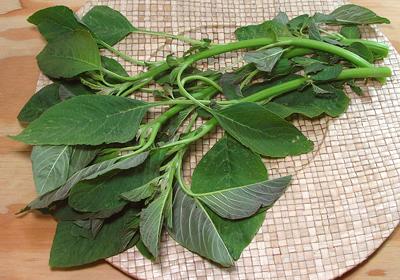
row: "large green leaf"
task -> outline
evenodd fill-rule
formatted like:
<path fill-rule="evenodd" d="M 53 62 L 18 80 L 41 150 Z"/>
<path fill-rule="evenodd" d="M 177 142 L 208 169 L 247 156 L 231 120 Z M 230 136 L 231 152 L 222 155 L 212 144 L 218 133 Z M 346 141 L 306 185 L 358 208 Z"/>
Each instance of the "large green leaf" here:
<path fill-rule="evenodd" d="M 102 66 L 106 69 L 112 72 L 121 76 L 125 76 L 125 77 L 129 76 L 128 74 L 122 65 L 116 60 L 115 59 L 104 56 L 101 56 L 101 58 Z M 106 74 L 105 75 L 105 80 L 110 83 L 120 83 L 120 80 L 112 77 Z"/>
<path fill-rule="evenodd" d="M 349 4 L 347 5 L 343 5 L 333 11 L 333 12 L 329 15 L 335 19 L 327 22 L 329 23 L 347 25 L 347 24 L 351 25 L 355 24 L 359 25 L 366 24 L 370 24 L 391 23 L 387 18 L 381 17 L 376 14 L 370 10 L 364 7 L 359 6 L 354 4 Z"/>
<path fill-rule="evenodd" d="M 108 160 L 95 164 L 89 166 L 77 172 L 68 179 L 64 185 L 53 191 L 45 194 L 37 198 L 30 203 L 28 205 L 24 210 L 25 211 L 32 209 L 39 209 L 47 207 L 54 202 L 67 198 L 72 187 L 82 180 L 86 180 L 93 179 L 104 174 L 113 170 L 123 170 L 132 168 L 137 166 L 143 163 L 146 159 L 148 155 L 148 152 L 144 152 L 146 153 L 139 154 L 123 160 L 116 158 Z"/>
<path fill-rule="evenodd" d="M 296 113 L 312 118 L 319 116 L 324 113 L 333 117 L 337 117 L 347 110 L 349 103 L 349 99 L 345 93 L 341 90 L 323 85 L 318 85 L 323 89 L 325 89 L 330 92 L 330 97 L 326 98 L 316 95 L 311 87 L 301 91 L 293 91 L 278 97 L 274 99 L 270 102 L 264 105 L 268 110 L 283 118 L 285 118 Z"/>
<path fill-rule="evenodd" d="M 99 149 L 89 146 L 73 146 L 70 158 L 69 170 L 68 172 L 69 176 L 71 176 L 78 171 L 82 169 L 92 162 L 96 156 L 99 150 Z"/>
<path fill-rule="evenodd" d="M 173 227 L 168 229 L 172 237 L 183 246 L 200 255 L 226 266 L 232 265 L 234 260 L 238 259 L 244 248 L 249 244 L 263 222 L 265 215 L 265 211 L 248 218 L 237 220 L 223 219 L 202 204 L 200 200 L 187 195 L 181 190 L 181 186 L 176 186 L 173 208 Z M 226 135 L 214 145 L 200 161 L 193 174 L 191 191 L 197 195 L 214 191 L 220 191 L 232 189 L 238 186 L 259 182 L 267 179 L 267 171 L 260 157 L 252 152 L 232 138 Z"/>
<path fill-rule="evenodd" d="M 218 111 L 214 111 L 214 115 L 222 127 L 231 135 L 244 145 L 248 147 L 255 152 L 265 156 L 276 157 L 284 157 L 290 155 L 297 155 L 309 152 L 313 149 L 313 143 L 309 140 L 295 127 L 291 123 L 286 121 L 275 114 L 269 111 L 260 105 L 253 103 L 239 103 Z"/>
<path fill-rule="evenodd" d="M 278 47 L 273 47 L 275 48 L 271 48 L 250 52 L 248 52 L 244 54 L 244 60 L 248 63 L 254 63 L 258 70 L 266 72 L 271 72 L 275 65 L 277 63 L 284 51 L 282 48 Z"/>
<path fill-rule="evenodd" d="M 122 143 L 132 140 L 135 136 L 143 117 L 146 112 L 148 107 L 146 103 L 141 101 L 122 97 L 93 95 L 83 95 L 69 99 L 50 108 L 37 119 L 31 123 L 23 132 L 12 138 L 29 144 L 40 145 L 77 145 L 81 144 L 90 145 L 98 145 L 104 143 L 111 143 L 115 142 Z"/>
<path fill-rule="evenodd" d="M 164 211 L 167 200 L 170 195 L 171 190 L 167 189 L 162 192 L 160 196 L 151 202 L 146 208 L 141 211 L 140 220 L 140 233 L 141 239 L 144 244 L 149 251 L 154 257 L 158 257 L 159 249 L 160 238 L 164 217 Z"/>
<path fill-rule="evenodd" d="M 221 217 L 229 219 L 242 219 L 254 215 L 261 207 L 271 207 L 276 200 L 281 196 L 286 189 L 291 179 L 291 176 L 287 176 L 276 179 L 264 181 L 237 187 L 221 190 L 198 194 L 194 196 L 207 205 L 212 210 Z"/>
<path fill-rule="evenodd" d="M 59 96 L 59 91 L 60 85 L 56 83 L 51 84 L 46 86 L 34 94 L 24 106 L 20 112 L 18 116 L 18 120 L 22 122 L 31 122 L 38 118 L 41 114 L 49 108 L 58 103 L 62 101 Z"/>
<path fill-rule="evenodd" d="M 101 68 L 100 54 L 95 41 L 89 32 L 85 30 L 79 30 L 79 29 L 72 32 L 66 33 L 49 42 L 37 57 L 38 65 L 42 72 L 48 76 L 55 78 L 71 78 L 87 71 L 100 70 Z"/>
<path fill-rule="evenodd" d="M 68 178 L 69 164 L 70 163 L 71 147 L 67 146 L 33 146 L 31 157 L 32 163 L 33 176 L 36 188 L 37 194 L 42 195 L 59 187 L 65 183 Z"/>
<path fill-rule="evenodd" d="M 259 38 L 270 38 L 275 39 L 279 36 L 292 36 L 290 32 L 286 26 L 286 24 L 283 24 L 280 18 L 275 18 L 275 19 L 263 22 L 262 24 L 244 26 L 240 27 L 235 30 L 235 36 L 239 41 L 244 40 Z"/>
<path fill-rule="evenodd" d="M 115 218 L 106 221 L 98 233 L 95 238 L 87 238 L 75 233 L 79 232 L 79 226 L 72 221 L 65 221 L 59 222 L 57 228 L 52 247 L 49 262 L 51 267 L 71 267 L 86 264 L 115 255 L 135 245 L 132 241 L 138 230 L 133 221 L 138 218 L 136 210 L 128 210 L 121 215 Z"/>
<path fill-rule="evenodd" d="M 78 211 L 83 212 L 111 212 L 114 208 L 116 211 L 128 203 L 129 202 L 121 198 L 121 194 L 138 188 L 146 184 L 147 183 L 159 174 L 159 169 L 162 159 L 163 159 L 158 152 L 152 155 L 141 165 L 135 168 L 117 173 L 107 174 L 104 175 L 95 179 L 82 181 L 73 186 L 70 193 L 68 201 L 69 205 Z"/>
<path fill-rule="evenodd" d="M 81 25 L 71 9 L 65 6 L 54 6 L 47 8 L 43 9 L 36 12 L 28 18 L 28 22 L 36 25 L 42 35 L 49 41 L 57 38 L 66 33 L 71 32 L 77 29 L 84 29 L 84 26 Z"/>
<path fill-rule="evenodd" d="M 125 36 L 134 31 L 137 30 L 120 12 L 114 10 L 107 6 L 95 6 L 83 16 L 82 21 L 87 27 L 91 30 L 95 37 L 105 42 L 110 45 L 114 45 L 125 37 Z"/>

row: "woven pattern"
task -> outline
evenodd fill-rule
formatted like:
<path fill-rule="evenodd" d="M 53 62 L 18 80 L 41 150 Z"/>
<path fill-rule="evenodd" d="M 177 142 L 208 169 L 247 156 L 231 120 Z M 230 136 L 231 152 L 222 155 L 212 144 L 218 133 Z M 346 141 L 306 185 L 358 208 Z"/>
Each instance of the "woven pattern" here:
<path fill-rule="evenodd" d="M 276 160 L 264 160 L 272 176 L 291 174 L 295 177 L 289 189 L 267 214 L 264 225 L 234 267 L 229 269 L 221 268 L 190 252 L 165 235 L 162 241 L 159 261 L 154 263 L 142 257 L 135 248 L 107 260 L 128 274 L 141 279 L 327 279 L 339 276 L 365 259 L 388 237 L 399 222 L 400 180 L 400 98 L 397 94 L 400 88 L 400 57 L 391 46 L 390 55 L 383 63 L 393 68 L 393 76 L 386 85 L 370 84 L 365 97 L 352 96 L 350 108 L 346 114 L 336 119 L 324 118 L 317 120 L 300 119 L 295 122 L 296 126 L 315 143 L 315 149 L 311 154 Z M 278 1 L 268 0 L 249 1 L 231 0 L 209 0 L 205 1 L 187 0 L 178 1 L 144 0 L 133 1 L 125 0 L 103 0 L 90 2 L 79 12 L 83 14 L 95 5 L 107 5 L 122 12 L 137 27 L 174 33 L 183 33 L 199 39 L 206 37 L 219 42 L 227 42 L 233 40 L 234 27 L 258 22 L 272 17 L 279 11 L 284 11 L 291 17 L 302 13 L 329 12 L 343 2 L 324 0 L 307 1 L 287 0 Z M 140 59 L 159 60 L 170 53 L 181 54 L 188 47 L 178 42 L 136 34 L 128 37 L 118 45 L 118 49 Z M 192 147 L 185 166 L 185 174 L 189 176 L 200 159 L 222 134 L 220 130 Z M 240 64 L 240 52 L 201 62 L 202 67 L 229 69 Z M 388 40 L 377 29 L 365 28 L 363 36 L 389 44 Z M 144 69 L 120 61 L 132 74 Z M 38 88 L 49 81 L 42 75 L 39 80 Z M 138 94 L 138 98 L 149 99 L 146 95 Z M 150 116 L 160 113 L 160 108 Z"/>

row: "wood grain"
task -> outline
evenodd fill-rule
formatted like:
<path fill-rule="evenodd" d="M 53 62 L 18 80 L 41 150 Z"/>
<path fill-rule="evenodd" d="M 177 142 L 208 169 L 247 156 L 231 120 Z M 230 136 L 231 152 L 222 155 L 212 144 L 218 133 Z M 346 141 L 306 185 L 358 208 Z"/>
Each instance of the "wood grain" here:
<path fill-rule="evenodd" d="M 29 157 L 30 147 L 11 140 L 5 136 L 15 134 L 20 130 L 20 126 L 16 119 L 18 112 L 34 91 L 38 77 L 39 71 L 36 65 L 35 56 L 45 44 L 38 33 L 31 25 L 26 22 L 26 18 L 35 11 L 51 5 L 66 5 L 76 10 L 86 1 L 82 0 L 59 0 L 55 1 L 37 0 L 0 0 L 0 109 L 1 113 L 0 120 L 0 223 L 2 228 L 0 232 L 0 279 L 14 280 L 27 279 L 95 279 L 99 280 L 108 279 L 129 279 L 128 277 L 104 262 L 74 270 L 50 270 L 47 264 L 50 248 L 55 228 L 55 223 L 51 218 L 33 214 L 29 214 L 19 218 L 14 215 L 24 204 L 35 197 Z M 377 252 L 376 252 L 365 262 L 345 275 L 342 279 L 399 279 L 400 269 L 399 263 L 400 255 L 400 231 L 398 228 Z M 370 8 L 379 14 L 392 19 L 392 24 L 380 27 L 382 31 L 389 37 L 396 48 L 400 51 L 400 0 L 353 0 L 353 2 Z"/>

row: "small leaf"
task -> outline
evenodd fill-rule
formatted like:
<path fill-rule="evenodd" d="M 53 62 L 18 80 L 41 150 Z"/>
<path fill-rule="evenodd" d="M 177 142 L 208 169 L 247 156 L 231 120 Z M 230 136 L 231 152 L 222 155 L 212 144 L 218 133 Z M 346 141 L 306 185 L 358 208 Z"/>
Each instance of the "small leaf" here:
<path fill-rule="evenodd" d="M 23 132 L 12 138 L 26 143 L 36 145 L 98 145 L 104 143 L 124 143 L 133 139 L 148 108 L 145 102 L 122 97 L 93 95 L 84 95 L 69 99 L 50 108 L 37 119 L 31 123 Z"/>
<path fill-rule="evenodd" d="M 367 46 L 360 42 L 355 42 L 348 46 L 347 49 L 348 50 L 358 55 L 363 58 L 369 62 L 374 62 L 374 56 L 370 49 Z"/>
<path fill-rule="evenodd" d="M 350 25 L 348 26 L 342 26 L 340 30 L 340 34 L 344 36 L 349 39 L 359 39 L 361 38 L 361 34 L 360 30 L 357 25 Z"/>
<path fill-rule="evenodd" d="M 313 143 L 309 140 L 296 128 L 290 123 L 284 120 L 257 104 L 253 103 L 239 103 L 215 112 L 214 115 L 222 127 L 231 135 L 244 145 L 248 147 L 255 152 L 265 156 L 276 157 L 284 157 L 290 155 L 297 155 L 311 151 L 313 148 Z"/>
<path fill-rule="evenodd" d="M 134 202 L 138 202 L 152 196 L 155 192 L 156 190 L 156 186 L 152 182 L 145 184 L 142 186 L 123 193 L 121 195 L 122 198 L 129 201 Z"/>
<path fill-rule="evenodd" d="M 114 10 L 107 6 L 95 6 L 90 10 L 83 16 L 82 21 L 91 31 L 95 37 L 101 40 L 110 45 L 113 45 L 117 43 L 130 33 L 138 29 L 133 27 L 131 23 L 118 11 Z"/>
<path fill-rule="evenodd" d="M 142 255 L 143 256 L 148 259 L 152 261 L 156 260 L 155 259 L 154 256 L 152 256 L 148 249 L 146 247 L 143 243 L 141 239 L 137 242 L 136 247 Z"/>
<path fill-rule="evenodd" d="M 277 22 L 283 25 L 286 25 L 289 21 L 289 19 L 286 13 L 281 11 L 274 17 L 273 21 Z"/>
<path fill-rule="evenodd" d="M 319 28 L 314 19 L 311 19 L 309 22 L 308 30 L 309 36 L 309 38 L 314 40 L 321 41 L 322 41 L 322 38 L 320 33 Z"/>
<path fill-rule="evenodd" d="M 149 153 L 147 152 L 140 154 L 136 155 L 127 159 L 118 161 L 120 159 L 116 158 L 112 159 L 95 164 L 89 166 L 77 172 L 66 181 L 66 183 L 57 189 L 38 197 L 30 203 L 29 202 L 28 206 L 21 211 L 27 211 L 33 209 L 39 209 L 47 207 L 54 202 L 67 198 L 72 187 L 82 180 L 86 180 L 93 179 L 106 173 L 113 170 L 123 170 L 132 168 L 137 166 L 143 163 L 146 159 Z"/>
<path fill-rule="evenodd" d="M 85 27 L 81 24 L 79 22 L 72 10 L 65 6 L 55 6 L 43 9 L 36 12 L 28 18 L 28 22 L 36 25 L 42 35 L 49 41 L 53 40 L 60 36 L 73 31 L 77 29 L 84 29 Z"/>
<path fill-rule="evenodd" d="M 168 122 L 164 125 L 163 126 L 159 133 L 158 137 L 158 141 L 163 142 L 165 143 L 170 141 L 177 134 L 178 130 L 182 125 L 195 108 L 194 107 L 190 107 L 180 111 L 178 114 L 168 120 Z"/>
<path fill-rule="evenodd" d="M 252 52 L 248 52 L 244 54 L 244 60 L 248 63 L 254 63 L 255 65 L 260 71 L 271 72 L 277 62 L 280 58 L 284 51 L 283 49 L 278 47 L 274 47 L 274 48 L 265 49 L 257 51 Z"/>
<path fill-rule="evenodd" d="M 320 81 L 325 81 L 332 80 L 338 77 L 340 73 L 341 73 L 343 69 L 341 65 L 339 64 L 337 64 L 333 66 L 327 66 L 321 71 L 316 74 L 311 76 L 313 80 Z"/>
<path fill-rule="evenodd" d="M 280 23 L 280 17 L 276 20 L 266 21 L 260 24 L 244 26 L 240 27 L 235 30 L 235 35 L 238 41 L 258 38 L 271 38 L 276 40 L 278 36 L 285 36 L 287 37 L 292 36 L 285 24 Z"/>
<path fill-rule="evenodd" d="M 65 183 L 68 178 L 68 174 L 70 159 L 71 151 L 72 149 L 68 146 L 34 146 L 31 155 L 33 175 L 37 193 L 40 195 L 47 193 L 59 187 Z"/>
<path fill-rule="evenodd" d="M 292 177 L 288 176 L 272 180 L 269 180 L 247 185 L 207 193 L 195 194 L 194 197 L 206 204 L 210 209 L 223 218 L 232 219 L 242 219 L 254 215 L 261 207 L 271 207 L 276 200 L 281 196 L 286 189 Z"/>
<path fill-rule="evenodd" d="M 322 63 L 318 62 L 313 64 L 312 64 L 304 67 L 304 71 L 307 75 L 309 74 L 318 72 L 326 68 L 327 66 Z"/>
<path fill-rule="evenodd" d="M 346 25 L 352 25 L 357 24 L 355 25 L 370 24 L 378 24 L 385 23 L 389 24 L 391 22 L 387 18 L 381 17 L 376 14 L 367 8 L 352 4 L 343 5 L 334 10 L 330 15 L 335 19 L 330 21 L 327 23 Z"/>
<path fill-rule="evenodd" d="M 324 113 L 333 117 L 337 117 L 347 110 L 349 103 L 349 99 L 343 91 L 326 85 L 318 85 L 318 87 L 325 91 L 330 93 L 330 98 L 322 98 L 314 94 L 314 89 L 310 87 L 302 91 L 293 91 L 275 98 L 270 102 L 264 105 L 265 108 L 283 118 L 286 118 L 296 113 L 312 118 L 319 116 Z"/>
<path fill-rule="evenodd" d="M 67 99 L 81 95 L 85 95 L 94 93 L 90 90 L 90 89 L 79 82 L 76 82 L 71 81 L 67 82 L 63 82 L 60 84 L 59 91 L 59 98 L 63 101 L 67 100 Z"/>
<path fill-rule="evenodd" d="M 103 67 L 108 70 L 117 74 L 121 76 L 128 77 L 129 75 L 121 64 L 117 61 L 115 59 L 104 56 L 101 56 L 101 62 Z M 120 80 L 114 79 L 116 78 L 111 77 L 107 74 L 105 74 L 105 80 L 110 83 L 120 83 Z"/>
<path fill-rule="evenodd" d="M 57 78 L 72 78 L 84 72 L 96 70 L 101 70 L 101 65 L 99 51 L 96 43 L 88 31 L 82 30 L 75 30 L 75 31 L 67 33 L 49 42 L 43 50 L 38 54 L 37 59 L 38 65 L 43 73 L 50 77 Z"/>
<path fill-rule="evenodd" d="M 62 101 L 59 96 L 59 91 L 60 85 L 57 83 L 53 83 L 46 86 L 33 95 L 29 100 L 24 106 L 20 112 L 18 116 L 18 120 L 22 122 L 31 122 L 38 118 L 41 114 L 49 108 L 58 103 Z"/>
<path fill-rule="evenodd" d="M 141 212 L 140 219 L 140 231 L 141 239 L 144 244 L 149 251 L 154 257 L 158 256 L 161 231 L 164 218 L 164 210 L 167 199 L 169 195 L 169 190 L 164 190 L 159 197 L 154 200 Z"/>
<path fill-rule="evenodd" d="M 221 77 L 219 81 L 219 85 L 221 86 L 223 94 L 228 100 L 238 99 L 243 98 L 243 95 L 240 88 L 240 80 L 238 83 L 238 75 L 235 73 L 224 73 Z"/>
<path fill-rule="evenodd" d="M 136 211 L 128 210 L 121 215 L 105 222 L 95 238 L 90 239 L 77 235 L 72 234 L 73 230 L 80 227 L 71 221 L 65 221 L 59 222 L 57 228 L 50 255 L 50 267 L 69 267 L 82 265 L 113 256 L 135 245 L 131 241 L 137 232 L 137 228 L 130 228 L 131 221 L 136 218 Z"/>
<path fill-rule="evenodd" d="M 302 31 L 308 26 L 310 19 L 309 15 L 307 14 L 302 14 L 304 15 L 300 15 L 290 20 L 287 24 L 288 27 L 291 32 L 297 35 L 302 35 Z"/>

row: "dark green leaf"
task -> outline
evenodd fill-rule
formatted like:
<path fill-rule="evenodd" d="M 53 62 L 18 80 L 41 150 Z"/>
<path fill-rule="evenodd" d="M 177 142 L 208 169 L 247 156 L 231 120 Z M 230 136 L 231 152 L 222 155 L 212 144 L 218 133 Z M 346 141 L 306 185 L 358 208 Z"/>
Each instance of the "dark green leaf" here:
<path fill-rule="evenodd" d="M 240 81 L 238 81 L 238 75 L 235 73 L 224 73 L 221 77 L 219 83 L 222 89 L 223 94 L 228 100 L 239 99 L 243 97 L 240 87 Z"/>
<path fill-rule="evenodd" d="M 342 26 L 340 30 L 340 34 L 344 36 L 349 39 L 359 39 L 361 38 L 361 34 L 359 29 L 357 25 L 350 25 L 348 26 Z"/>
<path fill-rule="evenodd" d="M 72 207 L 77 211 L 86 212 L 99 212 L 117 210 L 126 205 L 129 202 L 121 198 L 121 194 L 133 190 L 137 189 L 146 184 L 158 175 L 162 157 L 157 153 L 150 156 L 146 162 L 135 168 L 117 173 L 107 174 L 104 175 L 95 179 L 82 181 L 73 186 L 70 192 L 68 203 Z"/>
<path fill-rule="evenodd" d="M 91 31 L 95 37 L 105 42 L 110 45 L 114 45 L 121 40 L 130 33 L 137 30 L 119 11 L 114 10 L 107 6 L 95 6 L 83 16 L 82 21 Z"/>
<path fill-rule="evenodd" d="M 143 243 L 141 239 L 136 243 L 136 247 L 143 256 L 148 259 L 152 261 L 156 260 L 155 259 L 154 256 L 152 256 L 148 249 L 146 247 Z"/>
<path fill-rule="evenodd" d="M 372 24 L 391 23 L 387 18 L 381 17 L 376 14 L 370 10 L 364 7 L 359 6 L 354 4 L 350 4 L 346 5 L 343 5 L 334 10 L 330 15 L 335 19 L 327 23 L 346 25 L 353 25 Z"/>
<path fill-rule="evenodd" d="M 84 72 L 96 70 L 101 70 L 101 64 L 99 52 L 96 43 L 88 31 L 82 30 L 75 30 L 75 31 L 67 33 L 49 42 L 37 57 L 38 65 L 42 72 L 48 76 L 55 78 L 71 78 Z"/>
<path fill-rule="evenodd" d="M 261 155 L 273 157 L 284 157 L 290 155 L 297 155 L 309 152 L 313 149 L 313 143 L 309 140 L 296 128 L 290 123 L 284 120 L 257 104 L 253 103 L 239 103 L 222 110 L 213 113 L 222 127 L 231 135 L 244 145 Z"/>
<path fill-rule="evenodd" d="M 41 196 L 37 198 L 28 205 L 24 210 L 25 211 L 32 209 L 39 209 L 47 207 L 54 202 L 67 198 L 72 187 L 82 180 L 86 180 L 93 179 L 104 174 L 113 170 L 124 170 L 132 168 L 137 166 L 144 162 L 148 156 L 148 152 L 144 152 L 146 153 L 139 154 L 123 160 L 118 161 L 119 158 L 112 159 L 95 164 L 89 166 L 77 172 L 66 181 L 66 183 L 59 188 L 53 191 Z"/>
<path fill-rule="evenodd" d="M 87 166 L 87 165 L 93 161 L 97 154 L 99 150 L 93 147 L 83 146 L 75 146 L 70 148 L 72 148 L 70 159 L 68 175 L 69 177 L 73 175 L 73 174 Z"/>
<path fill-rule="evenodd" d="M 309 22 L 308 30 L 309 36 L 309 38 L 315 40 L 322 41 L 322 40 L 318 25 L 316 23 L 313 18 Z"/>
<path fill-rule="evenodd" d="M 356 94 L 360 96 L 363 96 L 364 94 L 361 88 L 362 87 L 360 87 L 356 84 L 354 80 L 348 80 L 347 83 L 350 87 L 352 91 Z"/>
<path fill-rule="evenodd" d="M 60 84 L 59 91 L 59 96 L 62 101 L 76 96 L 83 95 L 91 94 L 93 93 L 90 89 L 79 82 L 75 82 L 69 81 L 71 82 L 63 82 Z"/>
<path fill-rule="evenodd" d="M 165 143 L 166 142 L 170 141 L 175 136 L 179 129 L 188 117 L 193 111 L 195 107 L 190 107 L 180 111 L 178 114 L 173 117 L 164 125 L 160 131 L 158 136 L 158 140 Z"/>
<path fill-rule="evenodd" d="M 121 193 L 121 197 L 126 200 L 133 202 L 138 202 L 145 199 L 150 197 L 155 193 L 157 185 L 153 182 L 149 182 L 137 188 L 132 189 L 126 192 Z"/>
<path fill-rule="evenodd" d="M 104 68 L 121 76 L 127 77 L 129 76 L 128 74 L 122 65 L 117 61 L 115 59 L 104 56 L 101 56 L 101 62 Z M 105 80 L 110 83 L 118 83 L 121 81 L 119 80 L 114 78 L 109 76 L 110 75 L 105 74 Z"/>
<path fill-rule="evenodd" d="M 360 42 L 355 42 L 348 46 L 347 49 L 348 50 L 358 55 L 368 61 L 372 63 L 374 60 L 374 56 L 370 49 Z"/>
<path fill-rule="evenodd" d="M 95 238 L 90 239 L 77 235 L 72 234 L 73 230 L 80 227 L 71 221 L 65 221 L 59 222 L 53 243 L 50 256 L 50 267 L 68 267 L 86 264 L 115 255 L 133 246 L 131 240 L 137 232 L 137 228 L 131 228 L 132 220 L 137 219 L 137 211 L 127 210 L 123 215 L 105 222 Z"/>
<path fill-rule="evenodd" d="M 290 31 L 292 31 L 294 34 L 301 35 L 304 29 L 308 26 L 310 18 L 308 14 L 304 14 L 291 19 L 287 24 L 287 25 Z"/>
<path fill-rule="evenodd" d="M 283 95 L 276 98 L 271 102 L 264 105 L 268 110 L 284 118 L 296 113 L 312 118 L 319 116 L 324 113 L 333 117 L 337 117 L 347 110 L 349 103 L 349 99 L 343 91 L 338 89 L 334 89 L 326 85 L 319 85 L 319 87 L 331 93 L 331 98 L 322 98 L 314 94 L 313 89 L 310 87 L 302 91 L 294 91 Z"/>
<path fill-rule="evenodd" d="M 282 55 L 284 51 L 283 49 L 278 47 L 273 47 L 275 48 L 270 48 L 252 52 L 248 52 L 244 54 L 244 60 L 248 63 L 254 63 L 258 70 L 267 72 L 271 72 L 275 65 Z"/>
<path fill-rule="evenodd" d="M 162 192 L 160 196 L 151 202 L 146 208 L 142 210 L 140 217 L 140 232 L 141 240 L 152 255 L 157 258 L 159 251 L 160 236 L 164 218 L 164 210 L 168 197 L 170 194 L 170 190 L 168 189 Z"/>
<path fill-rule="evenodd" d="M 325 81 L 332 80 L 338 77 L 340 73 L 341 73 L 343 69 L 341 65 L 339 64 L 337 64 L 333 66 L 326 66 L 323 70 L 312 76 L 312 79 L 318 81 Z"/>
<path fill-rule="evenodd" d="M 33 176 L 36 188 L 37 193 L 40 195 L 47 193 L 61 186 L 67 181 L 68 177 L 68 173 L 70 161 L 70 157 L 72 148 L 68 146 L 33 146 L 31 157 L 32 163 Z"/>
<path fill-rule="evenodd" d="M 114 143 L 112 142 L 124 143 L 133 139 L 148 108 L 145 102 L 122 97 L 93 95 L 81 95 L 67 100 L 52 107 L 34 121 L 21 133 L 13 138 L 20 141 L 30 144 L 39 145 L 96 145 L 104 143 Z"/>
<path fill-rule="evenodd" d="M 54 6 L 47 8 L 43 9 L 36 12 L 28 18 L 28 22 L 36 25 L 42 35 L 49 41 L 73 31 L 77 29 L 84 29 L 84 26 L 81 25 L 71 9 L 65 6 Z"/>
<path fill-rule="evenodd" d="M 49 108 L 58 103 L 62 101 L 59 96 L 59 90 L 60 86 L 57 82 L 52 84 L 48 85 L 43 88 L 33 95 L 29 100 L 24 106 L 20 112 L 18 116 L 18 120 L 22 122 L 31 122 L 38 118 L 41 114 Z"/>
<path fill-rule="evenodd" d="M 278 36 L 292 36 L 285 24 L 281 24 L 280 19 L 276 20 L 278 21 L 274 20 L 266 21 L 262 23 L 257 25 L 253 25 L 243 26 L 235 30 L 235 35 L 238 41 L 258 38 L 271 38 L 276 40 Z"/>

